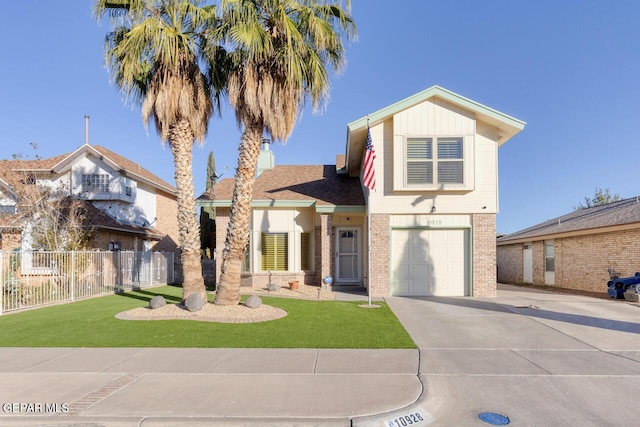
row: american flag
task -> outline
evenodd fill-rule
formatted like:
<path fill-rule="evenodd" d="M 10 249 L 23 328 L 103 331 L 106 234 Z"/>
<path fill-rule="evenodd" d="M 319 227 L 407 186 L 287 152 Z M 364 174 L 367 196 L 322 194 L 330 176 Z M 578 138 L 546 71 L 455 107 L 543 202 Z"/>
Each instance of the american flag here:
<path fill-rule="evenodd" d="M 376 180 L 375 175 L 374 162 L 376 158 L 375 150 L 373 146 L 369 128 L 367 130 L 367 135 L 365 155 L 363 166 L 363 182 L 365 186 L 371 190 L 375 190 Z"/>

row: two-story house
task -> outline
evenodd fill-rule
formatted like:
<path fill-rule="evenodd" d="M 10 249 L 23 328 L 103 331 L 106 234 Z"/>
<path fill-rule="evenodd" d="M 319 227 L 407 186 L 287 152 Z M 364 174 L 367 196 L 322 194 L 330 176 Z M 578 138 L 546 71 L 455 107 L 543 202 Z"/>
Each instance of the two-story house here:
<path fill-rule="evenodd" d="M 16 248 L 25 250 L 40 249 L 33 247 L 28 231 L 30 226 L 19 220 L 16 209 L 20 202 L 19 187 L 30 186 L 54 190 L 60 197 L 69 196 L 84 202 L 87 215 L 87 226 L 94 230 L 88 247 L 105 250 L 116 249 L 138 251 L 177 251 L 178 242 L 176 189 L 172 186 L 138 164 L 104 147 L 84 144 L 73 152 L 47 159 L 27 160 L 0 160 L 0 249 L 9 250 Z"/>
<path fill-rule="evenodd" d="M 271 150 L 263 149 L 258 168 L 259 174 L 254 186 L 250 239 L 244 266 L 243 286 L 261 287 L 269 283 L 285 284 L 291 278 L 319 286 L 324 278 L 331 276 L 335 285 L 365 285 L 373 296 L 490 296 L 496 293 L 496 214 L 498 210 L 498 148 L 524 128 L 524 122 L 437 86 L 428 89 L 348 124 L 345 154 L 338 157 L 337 165 L 299 166 L 276 166 Z M 215 185 L 215 199 L 205 194 L 199 198 L 198 205 L 216 207 L 217 253 L 223 248 L 232 197 L 233 179 L 225 179 Z M 363 165 L 368 134 L 376 154 L 374 165 L 376 185 L 373 190 L 363 184 Z"/>

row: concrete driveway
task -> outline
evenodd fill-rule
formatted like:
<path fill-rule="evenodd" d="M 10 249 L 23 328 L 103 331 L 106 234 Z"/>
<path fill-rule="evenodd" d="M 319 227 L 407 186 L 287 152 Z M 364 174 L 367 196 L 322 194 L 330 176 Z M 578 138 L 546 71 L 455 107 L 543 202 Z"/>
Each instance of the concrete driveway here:
<path fill-rule="evenodd" d="M 489 412 L 491 422 L 509 420 L 511 425 L 524 426 L 623 426 L 640 425 L 640 305 L 636 303 L 544 292 L 499 284 L 498 296 L 494 298 L 462 298 L 442 297 L 420 298 L 388 297 L 388 303 L 420 348 L 419 377 L 424 385 L 424 393 L 415 407 L 432 415 L 434 426 L 488 426 L 478 415 Z"/>

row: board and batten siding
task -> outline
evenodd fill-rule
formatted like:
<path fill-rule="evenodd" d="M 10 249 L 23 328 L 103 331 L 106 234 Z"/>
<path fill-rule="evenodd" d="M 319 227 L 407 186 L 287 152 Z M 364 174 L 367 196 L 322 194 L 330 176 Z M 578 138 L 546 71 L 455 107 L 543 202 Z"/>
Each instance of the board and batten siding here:
<path fill-rule="evenodd" d="M 436 98 L 433 98 L 429 100 L 397 113 L 394 117 L 394 130 L 396 135 L 424 135 L 455 136 L 466 135 L 475 133 L 475 119 L 473 113 Z"/>
<path fill-rule="evenodd" d="M 363 190 L 369 193 L 370 212 L 392 214 L 405 213 L 418 214 L 431 211 L 431 206 L 435 204 L 437 213 L 447 214 L 454 213 L 477 213 L 496 214 L 498 206 L 497 185 L 497 133 L 495 127 L 476 121 L 472 113 L 437 99 L 432 99 L 403 111 L 369 128 L 377 157 L 375 164 L 377 187 L 376 191 Z M 468 162 L 472 163 L 473 184 L 473 190 L 439 192 L 435 191 L 394 191 L 394 174 L 402 174 L 402 159 L 393 158 L 399 155 L 396 145 L 402 145 L 406 136 L 455 136 L 465 136 L 465 144 L 471 144 L 471 152 L 466 152 L 465 167 L 469 167 Z"/>

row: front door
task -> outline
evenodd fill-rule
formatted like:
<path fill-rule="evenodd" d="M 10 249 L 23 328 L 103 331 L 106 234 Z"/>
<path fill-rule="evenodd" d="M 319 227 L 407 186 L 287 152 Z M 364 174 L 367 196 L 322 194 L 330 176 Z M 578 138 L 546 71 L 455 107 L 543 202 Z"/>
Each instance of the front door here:
<path fill-rule="evenodd" d="M 523 250 L 523 282 L 528 283 L 533 283 L 533 251 L 531 242 L 524 245 Z"/>
<path fill-rule="evenodd" d="M 361 234 L 359 228 L 346 228 L 338 227 L 336 230 L 336 258 L 335 262 L 336 268 L 336 275 L 335 284 L 350 284 L 361 282 L 361 274 L 360 245 Z"/>

